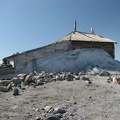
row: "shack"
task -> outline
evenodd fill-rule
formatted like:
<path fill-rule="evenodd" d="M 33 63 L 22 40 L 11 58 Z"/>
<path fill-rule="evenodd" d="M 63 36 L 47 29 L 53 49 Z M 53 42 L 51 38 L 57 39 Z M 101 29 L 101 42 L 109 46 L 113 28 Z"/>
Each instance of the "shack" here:
<path fill-rule="evenodd" d="M 56 53 L 63 52 L 76 49 L 77 48 L 98 48 L 102 49 L 108 53 L 114 60 L 115 56 L 115 49 L 114 44 L 117 43 L 117 42 L 107 38 L 103 37 L 99 35 L 95 34 L 93 28 L 91 28 L 91 33 L 81 32 L 76 30 L 76 22 L 75 20 L 74 27 L 74 31 L 73 31 L 64 37 L 60 39 L 53 43 L 46 46 L 45 46 L 30 50 L 20 53 L 14 54 L 3 59 L 4 62 L 5 60 L 7 64 L 12 64 L 13 67 L 16 74 L 18 72 L 25 67 L 28 63 L 37 59 L 45 56 L 48 55 Z"/>

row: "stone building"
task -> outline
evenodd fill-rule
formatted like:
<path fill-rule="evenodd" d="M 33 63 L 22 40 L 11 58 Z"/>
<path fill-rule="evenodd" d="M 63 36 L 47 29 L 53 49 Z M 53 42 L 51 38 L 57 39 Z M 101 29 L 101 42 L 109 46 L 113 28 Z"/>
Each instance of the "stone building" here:
<path fill-rule="evenodd" d="M 7 64 L 12 64 L 12 65 L 14 68 L 14 72 L 16 73 L 18 72 L 25 67 L 28 63 L 37 59 L 51 54 L 63 52 L 76 49 L 77 48 L 100 48 L 107 52 L 114 60 L 115 56 L 115 51 L 114 44 L 117 42 L 112 40 L 105 38 L 94 33 L 94 31 L 92 27 L 91 29 L 91 33 L 81 32 L 77 31 L 76 28 L 76 20 L 74 26 L 74 31 L 73 31 L 64 37 L 53 43 L 46 46 L 45 46 L 38 48 L 27 51 L 22 53 L 18 53 L 7 57 L 3 59 L 3 60 L 7 62 Z"/>

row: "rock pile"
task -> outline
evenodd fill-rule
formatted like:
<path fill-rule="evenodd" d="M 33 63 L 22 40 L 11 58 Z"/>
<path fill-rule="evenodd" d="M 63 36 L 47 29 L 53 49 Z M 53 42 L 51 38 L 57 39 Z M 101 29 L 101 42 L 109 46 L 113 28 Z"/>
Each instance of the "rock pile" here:
<path fill-rule="evenodd" d="M 77 73 L 63 72 L 59 73 L 61 72 L 57 73 L 47 73 L 44 71 L 40 72 L 42 73 L 38 73 L 35 71 L 29 74 L 19 74 L 15 76 L 12 77 L 11 75 L 10 77 L 8 76 L 3 77 L 0 81 L 0 91 L 3 92 L 7 92 L 11 90 L 13 90 L 16 96 L 17 93 L 18 95 L 18 93 L 17 88 L 21 89 L 25 89 L 26 86 L 30 87 L 29 86 L 35 87 L 41 85 L 43 85 L 50 82 L 55 81 L 59 81 L 68 80 L 66 81 L 80 80 L 80 74 L 82 73 Z M 17 92 L 15 92 L 16 90 Z"/>
<path fill-rule="evenodd" d="M 31 86 L 35 88 L 37 86 L 43 85 L 50 82 L 61 81 L 65 80 L 68 81 L 79 80 L 83 80 L 87 82 L 88 84 L 92 84 L 91 80 L 85 76 L 82 78 L 79 77 L 82 75 L 88 74 L 92 75 L 109 76 L 110 76 L 110 73 L 108 71 L 99 69 L 98 67 L 94 67 L 94 68 L 86 73 L 84 72 L 73 72 L 75 73 L 67 72 L 50 73 L 48 73 L 44 71 L 43 71 L 39 73 L 38 73 L 35 71 L 29 74 L 24 74 L 26 73 L 19 74 L 15 76 L 16 75 L 10 76 L 3 76 L 5 77 L 1 78 L 0 83 L 0 91 L 3 92 L 7 92 L 13 90 L 13 95 L 19 95 L 19 91 L 16 89 L 26 89 L 26 85 L 27 87 Z"/>

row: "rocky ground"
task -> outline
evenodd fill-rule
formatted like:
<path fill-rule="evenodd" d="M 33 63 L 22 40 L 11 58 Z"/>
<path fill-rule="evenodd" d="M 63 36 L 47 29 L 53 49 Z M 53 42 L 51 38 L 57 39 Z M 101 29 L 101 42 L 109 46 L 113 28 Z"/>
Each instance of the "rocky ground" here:
<path fill-rule="evenodd" d="M 0 92 L 0 120 L 54 120 L 119 120 L 120 118 L 120 92 L 119 94 L 120 89 L 120 85 L 118 84 L 114 84 L 114 83 L 110 81 L 108 83 L 106 76 L 101 76 L 98 74 L 90 75 L 92 74 L 87 74 L 87 79 L 88 77 L 91 82 L 90 84 L 88 81 L 82 79 L 85 75 L 81 74 L 80 79 L 72 80 L 55 80 L 41 84 L 35 86 L 33 85 L 27 85 L 22 88 L 19 88 L 19 95 L 13 95 L 13 89 L 8 92 Z M 120 77 L 120 72 L 112 72 L 111 75 L 113 77 Z M 59 116 L 55 118 L 54 116 Z"/>

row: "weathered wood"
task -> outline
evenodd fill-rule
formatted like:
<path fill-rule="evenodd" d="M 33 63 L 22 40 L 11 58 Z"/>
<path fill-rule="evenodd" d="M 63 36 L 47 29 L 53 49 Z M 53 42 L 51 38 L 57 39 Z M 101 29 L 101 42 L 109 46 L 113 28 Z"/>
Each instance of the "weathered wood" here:
<path fill-rule="evenodd" d="M 15 72 L 15 68 L 6 68 L 4 69 L 0 69 L 0 76 L 11 74 L 14 74 Z"/>
<path fill-rule="evenodd" d="M 115 58 L 114 53 L 114 43 L 104 42 L 90 42 L 86 41 L 88 42 L 82 41 L 72 41 L 72 49 L 79 48 L 100 48 L 104 50 L 113 58 Z"/>

